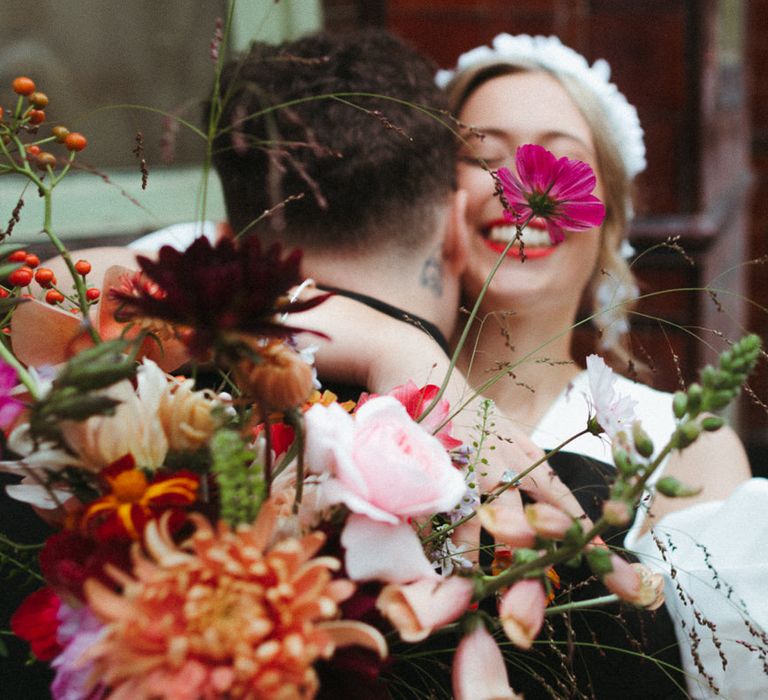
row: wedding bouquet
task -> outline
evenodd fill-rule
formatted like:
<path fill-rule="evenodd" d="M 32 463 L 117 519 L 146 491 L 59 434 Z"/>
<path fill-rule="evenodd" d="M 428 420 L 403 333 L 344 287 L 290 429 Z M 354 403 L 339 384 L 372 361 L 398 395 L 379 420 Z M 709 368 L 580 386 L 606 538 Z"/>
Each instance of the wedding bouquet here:
<path fill-rule="evenodd" d="M 46 202 L 42 229 L 64 259 L 72 281 L 61 281 L 35 257 L 9 242 L 13 220 L 3 234 L 0 298 L 0 424 L 7 435 L 4 469 L 18 474 L 21 482 L 6 489 L 56 528 L 39 551 L 39 567 L 46 584 L 27 598 L 10 621 L 15 633 L 30 643 L 33 655 L 56 671 L 51 690 L 54 698 L 308 698 L 335 691 L 339 672 L 368 680 L 393 671 L 414 645 L 437 640 L 426 652 L 452 666 L 452 693 L 460 698 L 516 697 L 497 641 L 503 637 L 521 650 L 531 647 L 547 616 L 569 607 L 556 602 L 559 566 L 584 562 L 607 589 L 594 605 L 619 599 L 650 609 L 663 604 L 661 577 L 607 549 L 599 535 L 611 524 L 626 525 L 645 487 L 666 456 L 724 422 L 713 414 L 734 398 L 759 353 L 759 341 L 751 336 L 735 344 L 695 385 L 675 397 L 676 430 L 666 446 L 653 445 L 598 357 L 590 360 L 594 413 L 586 429 L 610 437 L 617 471 L 600 520 L 588 524 L 547 503 L 530 503 L 514 511 L 500 505 L 502 493 L 517 488 L 527 473 L 506 472 L 483 494 L 477 485 L 487 468 L 486 422 L 493 408 L 486 402 L 473 440 L 464 443 L 453 434 L 451 409 L 437 385 L 404 384 L 385 396 L 364 395 L 347 404 L 316 388 L 311 357 L 296 348 L 301 313 L 324 302 L 326 295 L 299 301 L 301 253 L 262 247 L 255 236 L 212 244 L 202 237 L 184 251 L 162 248 L 156 261 L 138 257 L 138 270 L 110 267 L 101 290 L 89 285 L 90 262 L 73 261 L 52 225 L 53 192 L 87 144 L 83 135 L 43 126 L 48 99 L 29 78 L 15 79 L 16 105 L 0 114 L 0 173 L 26 178 Z M 497 181 L 510 221 L 522 229 L 533 215 L 546 218 L 552 238 L 598 224 L 602 214 L 589 167 L 530 146 L 519 149 L 516 175 L 502 168 Z M 476 518 L 497 544 L 468 543 L 460 533 Z M 656 486 L 668 496 L 686 495 L 687 486 L 665 477 Z"/>

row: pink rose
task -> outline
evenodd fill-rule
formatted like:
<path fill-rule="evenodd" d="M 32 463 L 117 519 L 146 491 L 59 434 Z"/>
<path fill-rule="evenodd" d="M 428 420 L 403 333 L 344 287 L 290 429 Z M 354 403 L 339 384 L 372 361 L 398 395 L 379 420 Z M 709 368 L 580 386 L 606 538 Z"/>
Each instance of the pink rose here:
<path fill-rule="evenodd" d="M 379 521 L 395 524 L 412 517 L 426 516 L 453 509 L 465 494 L 466 486 L 463 476 L 453 465 L 442 443 L 411 419 L 402 404 L 392 397 L 382 396 L 368 400 L 352 417 L 335 403 L 328 406 L 317 404 L 306 413 L 306 464 L 310 472 L 330 475 L 320 486 L 326 505 L 344 503 L 351 511 Z"/>

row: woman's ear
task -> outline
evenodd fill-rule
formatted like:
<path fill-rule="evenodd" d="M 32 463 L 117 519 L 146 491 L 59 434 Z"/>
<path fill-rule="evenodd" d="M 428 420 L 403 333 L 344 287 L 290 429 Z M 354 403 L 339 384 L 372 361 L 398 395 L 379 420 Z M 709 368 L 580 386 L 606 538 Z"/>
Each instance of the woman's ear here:
<path fill-rule="evenodd" d="M 466 190 L 459 189 L 452 193 L 450 207 L 445 225 L 446 229 L 443 246 L 443 260 L 449 272 L 456 277 L 462 276 L 467 264 L 469 247 L 469 232 L 466 220 L 467 194 Z"/>

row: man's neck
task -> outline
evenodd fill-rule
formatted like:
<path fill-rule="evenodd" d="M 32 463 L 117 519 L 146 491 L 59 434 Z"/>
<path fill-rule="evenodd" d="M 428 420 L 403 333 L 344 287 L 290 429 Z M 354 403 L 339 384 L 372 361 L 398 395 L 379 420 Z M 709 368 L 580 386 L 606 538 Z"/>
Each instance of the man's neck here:
<path fill-rule="evenodd" d="M 305 252 L 302 265 L 303 272 L 320 284 L 344 289 L 378 299 L 434 324 L 448 338 L 453 330 L 458 303 L 455 280 L 446 280 L 438 262 L 426 257 L 422 263 L 416 263 L 385 255 L 373 257 L 357 255 L 320 254 L 312 252 Z"/>

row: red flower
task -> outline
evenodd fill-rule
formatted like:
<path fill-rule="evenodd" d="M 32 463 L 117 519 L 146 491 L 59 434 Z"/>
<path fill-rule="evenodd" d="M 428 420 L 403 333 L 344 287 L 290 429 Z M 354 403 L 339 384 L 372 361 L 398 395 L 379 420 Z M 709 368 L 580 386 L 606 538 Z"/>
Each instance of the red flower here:
<path fill-rule="evenodd" d="M 409 416 L 414 420 L 418 420 L 423 412 L 431 403 L 439 391 L 439 387 L 431 384 L 419 387 L 410 379 L 406 384 L 394 388 L 388 394 L 398 400 L 405 408 Z M 445 422 L 450 413 L 450 405 L 447 400 L 441 399 L 430 413 L 421 423 L 423 428 L 434 435 L 442 444 L 446 450 L 451 450 L 461 446 L 462 442 L 451 435 L 452 422 Z M 357 403 L 356 410 L 360 409 L 367 401 L 378 396 L 375 394 L 362 393 Z"/>
<path fill-rule="evenodd" d="M 119 316 L 121 320 L 145 317 L 163 320 L 192 330 L 184 340 L 193 354 L 202 358 L 222 335 L 231 332 L 273 337 L 285 337 L 302 330 L 282 324 L 277 318 L 279 314 L 300 312 L 314 307 L 329 295 L 322 295 L 309 300 L 292 302 L 284 295 L 302 280 L 300 273 L 301 250 L 295 250 L 282 260 L 282 247 L 275 243 L 263 252 L 258 237 L 249 236 L 238 243 L 228 238 L 221 239 L 214 247 L 206 237 L 197 238 L 183 253 L 167 245 L 161 248 L 156 262 L 140 255 L 136 258 L 143 273 L 158 286 L 144 285 L 129 292 L 113 288 L 110 292 L 111 297 L 123 303 Z"/>
<path fill-rule="evenodd" d="M 134 458 L 130 453 L 103 469 L 100 475 L 106 479 L 111 491 L 89 505 L 81 523 L 84 532 L 93 531 L 97 540 L 104 541 L 116 538 L 138 540 L 149 520 L 159 516 L 165 510 L 174 509 L 194 503 L 199 485 L 199 477 L 189 471 L 178 471 L 171 475 L 156 473 L 150 482 L 143 471 L 135 468 Z"/>
<path fill-rule="evenodd" d="M 596 185 L 596 177 L 588 164 L 565 157 L 557 159 L 553 154 L 541 146 L 529 144 L 518 148 L 516 152 L 516 168 L 519 178 L 514 176 L 507 168 L 500 168 L 497 174 L 508 208 L 505 212 L 505 218 L 515 225 L 523 224 L 535 216 L 545 219 L 552 243 L 556 244 L 564 240 L 564 231 L 583 231 L 599 226 L 605 218 L 605 207 L 592 193 Z"/>
<path fill-rule="evenodd" d="M 30 644 L 32 652 L 38 660 L 49 661 L 58 655 L 62 650 L 56 636 L 59 624 L 57 616 L 61 600 L 52 588 L 47 587 L 34 592 L 28 596 L 12 616 L 10 622 L 12 631 L 16 635 Z"/>
<path fill-rule="evenodd" d="M 43 576 L 54 589 L 63 593 L 67 593 L 84 601 L 83 584 L 87 578 L 97 578 L 107 585 L 114 586 L 114 581 L 104 573 L 104 567 L 108 563 L 124 571 L 129 571 L 131 566 L 129 553 L 131 541 L 112 540 L 105 542 L 97 542 L 74 531 L 63 531 L 54 534 L 47 539 L 40 555 L 40 565 Z"/>

